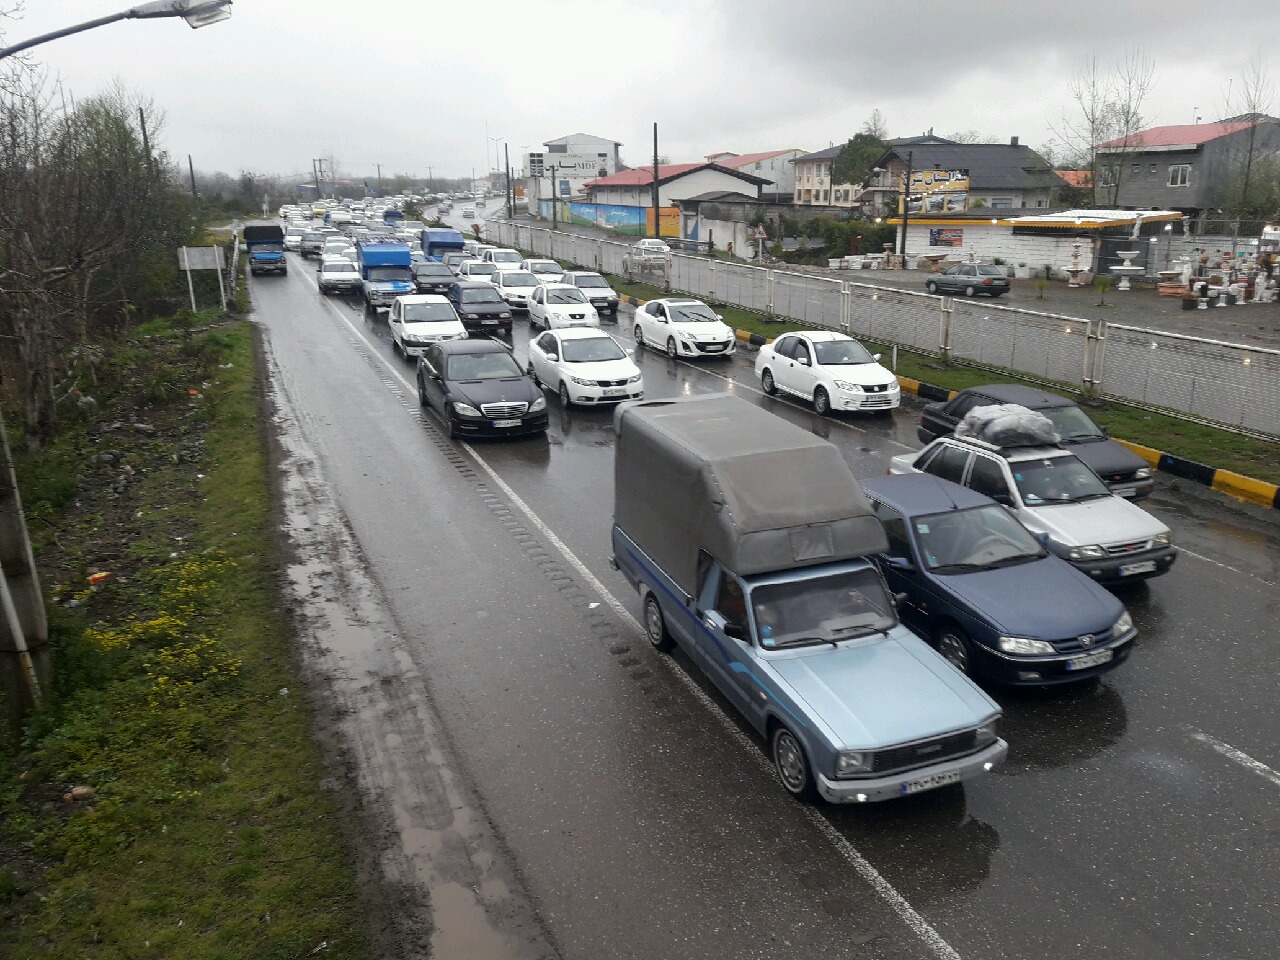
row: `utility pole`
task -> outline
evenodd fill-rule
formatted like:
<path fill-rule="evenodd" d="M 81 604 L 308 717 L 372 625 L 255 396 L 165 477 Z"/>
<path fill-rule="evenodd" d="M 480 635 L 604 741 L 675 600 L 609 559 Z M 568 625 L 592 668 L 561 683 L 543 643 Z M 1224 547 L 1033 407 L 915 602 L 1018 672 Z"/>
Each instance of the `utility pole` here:
<path fill-rule="evenodd" d="M 193 200 L 193 202 L 198 202 L 198 198 L 196 188 L 193 163 L 190 153 L 188 156 L 191 191 Z"/>
<path fill-rule="evenodd" d="M 375 167 L 377 168 L 377 187 L 379 196 L 382 196 L 382 186 L 381 163 L 375 163 Z"/>
<path fill-rule="evenodd" d="M 653 234 L 655 238 L 660 237 L 660 213 L 659 204 L 660 200 L 658 146 L 658 126 L 656 121 L 653 126 L 653 164 L 652 203 L 654 223 Z"/>
<path fill-rule="evenodd" d="M 506 179 L 507 209 L 507 214 L 508 218 L 514 217 L 514 187 L 511 176 L 511 170 L 509 156 L 509 144 L 504 143 L 504 160 Z"/>
<path fill-rule="evenodd" d="M 908 151 L 906 172 L 903 180 L 902 195 L 902 232 L 899 253 L 905 260 L 908 222 L 909 224 L 909 212 L 910 182 L 912 174 L 913 160 L 913 151 Z"/>

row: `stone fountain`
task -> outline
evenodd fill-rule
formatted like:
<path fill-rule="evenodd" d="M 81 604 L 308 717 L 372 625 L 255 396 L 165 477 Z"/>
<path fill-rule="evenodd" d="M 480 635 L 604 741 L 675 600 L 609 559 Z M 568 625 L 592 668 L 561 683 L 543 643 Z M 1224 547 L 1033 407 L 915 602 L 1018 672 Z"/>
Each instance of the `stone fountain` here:
<path fill-rule="evenodd" d="M 1120 278 L 1117 288 L 1118 291 L 1129 291 L 1131 288 L 1129 280 L 1131 276 L 1145 273 L 1145 268 L 1140 266 L 1132 266 L 1131 261 L 1141 253 L 1138 249 L 1131 251 L 1116 251 L 1116 255 L 1124 261 L 1122 265 L 1114 266 L 1108 268 L 1112 273 Z"/>
<path fill-rule="evenodd" d="M 1064 268 L 1069 278 L 1068 287 L 1080 287 L 1079 277 L 1081 273 L 1085 272 L 1085 268 L 1080 265 L 1080 258 L 1081 242 L 1078 240 L 1073 243 L 1073 252 L 1071 266 Z"/>

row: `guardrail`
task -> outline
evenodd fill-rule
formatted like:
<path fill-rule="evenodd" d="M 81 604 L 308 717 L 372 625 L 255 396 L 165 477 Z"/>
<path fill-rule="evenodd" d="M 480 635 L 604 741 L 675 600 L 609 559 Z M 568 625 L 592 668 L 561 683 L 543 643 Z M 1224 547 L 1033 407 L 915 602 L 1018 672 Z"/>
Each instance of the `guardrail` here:
<path fill-rule="evenodd" d="M 645 269 L 631 262 L 629 244 L 506 221 L 486 221 L 486 239 L 663 288 L 865 338 L 906 346 L 922 353 L 1020 373 L 1033 379 L 1078 385 L 1082 393 L 1152 408 L 1266 439 L 1280 439 L 1280 351 L 978 301 L 937 296 L 894 288 L 673 253 L 667 264 Z"/>

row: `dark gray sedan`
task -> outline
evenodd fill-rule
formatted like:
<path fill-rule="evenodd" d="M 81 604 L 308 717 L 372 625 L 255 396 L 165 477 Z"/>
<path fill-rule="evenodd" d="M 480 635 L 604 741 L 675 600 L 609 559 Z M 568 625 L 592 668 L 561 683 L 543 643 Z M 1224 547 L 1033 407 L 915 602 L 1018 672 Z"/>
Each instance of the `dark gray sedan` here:
<path fill-rule="evenodd" d="M 993 297 L 998 297 L 1009 291 L 1010 286 L 1005 267 L 994 265 L 965 263 L 953 266 L 939 274 L 930 277 L 925 284 L 926 290 L 932 294 L 961 294 L 971 297 L 981 294 Z"/>

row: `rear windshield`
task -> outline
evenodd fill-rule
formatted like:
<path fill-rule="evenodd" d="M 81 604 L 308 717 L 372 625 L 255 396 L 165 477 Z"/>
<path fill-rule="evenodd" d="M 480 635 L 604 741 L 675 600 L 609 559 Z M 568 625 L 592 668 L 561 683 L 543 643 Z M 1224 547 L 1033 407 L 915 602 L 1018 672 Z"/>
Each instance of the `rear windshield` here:
<path fill-rule="evenodd" d="M 985 276 L 1007 276 L 1006 272 L 1003 267 L 988 265 L 979 265 L 977 269 L 978 275 Z"/>

